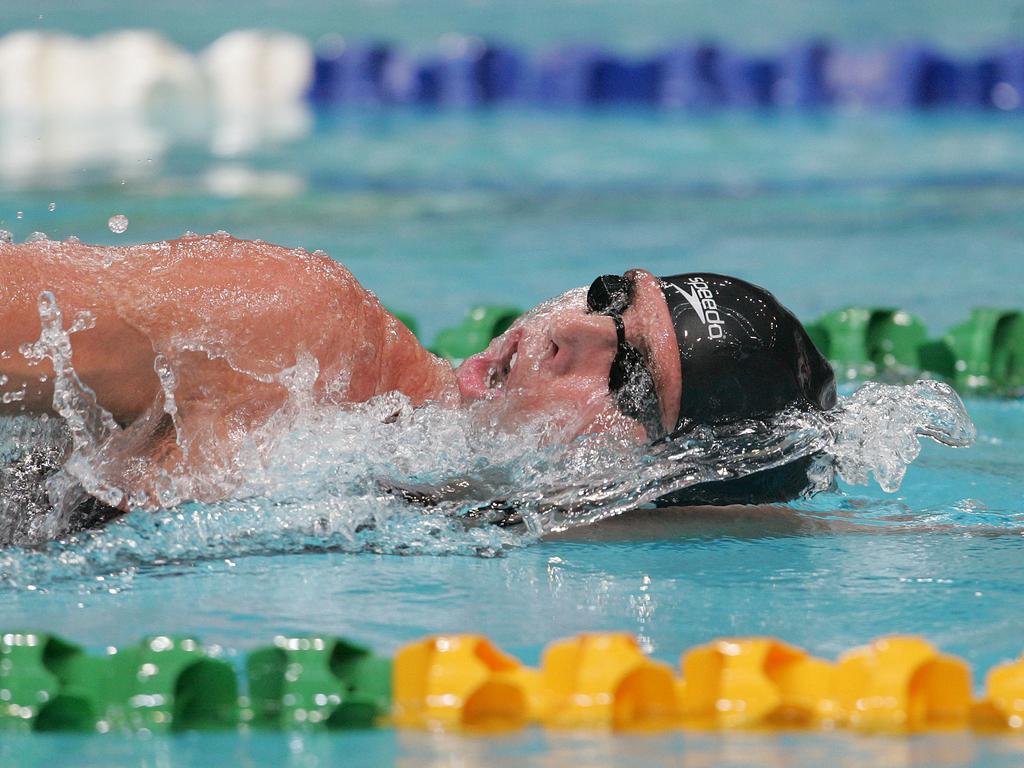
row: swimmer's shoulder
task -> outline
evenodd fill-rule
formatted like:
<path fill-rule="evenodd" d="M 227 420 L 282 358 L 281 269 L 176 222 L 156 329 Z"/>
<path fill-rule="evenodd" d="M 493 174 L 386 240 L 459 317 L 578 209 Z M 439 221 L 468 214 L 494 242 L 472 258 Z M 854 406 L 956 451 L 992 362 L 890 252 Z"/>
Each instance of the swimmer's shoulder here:
<path fill-rule="evenodd" d="M 212 270 L 216 272 L 230 272 L 239 282 L 300 283 L 307 288 L 315 288 L 319 285 L 339 285 L 345 287 L 358 284 L 349 270 L 322 250 L 310 251 L 306 248 L 238 238 L 225 232 L 191 235 L 162 243 L 153 243 L 142 247 L 152 252 L 158 262 L 184 269 Z"/>

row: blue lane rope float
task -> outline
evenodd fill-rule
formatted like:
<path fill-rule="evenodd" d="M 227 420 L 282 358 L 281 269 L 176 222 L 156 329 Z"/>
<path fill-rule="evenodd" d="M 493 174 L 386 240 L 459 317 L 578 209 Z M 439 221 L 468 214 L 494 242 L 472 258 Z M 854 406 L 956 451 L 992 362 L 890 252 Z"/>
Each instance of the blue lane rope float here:
<path fill-rule="evenodd" d="M 930 338 L 923 322 L 908 312 L 895 308 L 850 306 L 827 314 L 807 325 L 808 333 L 832 364 L 840 380 L 853 381 L 871 378 L 905 380 L 925 374 L 943 378 L 962 393 L 997 395 L 1012 397 L 1024 396 L 1024 311 L 995 308 L 975 308 L 967 319 L 937 338 Z M 491 340 L 506 330 L 522 311 L 508 305 L 481 305 L 470 309 L 460 324 L 440 330 L 430 346 L 431 351 L 454 362 L 458 362 L 484 349 Z M 416 334 L 418 326 L 414 317 L 399 313 L 400 319 Z"/>
<path fill-rule="evenodd" d="M 925 44 L 902 44 L 882 49 L 848 49 L 823 40 L 809 39 L 774 53 L 755 55 L 711 42 L 681 43 L 642 55 L 625 55 L 598 45 L 567 45 L 533 54 L 505 44 L 449 35 L 435 51 L 414 55 L 384 42 L 343 43 L 336 39 L 317 50 L 309 98 L 316 105 L 412 104 L 439 107 L 467 107 L 506 103 L 521 103 L 554 108 L 627 105 L 689 110 L 724 108 L 758 109 L 863 106 L 887 109 L 918 109 L 941 108 L 1019 110 L 1024 106 L 1024 46 L 1009 45 L 974 55 L 957 57 Z"/>
<path fill-rule="evenodd" d="M 0 36 L 0 49 L 17 57 L 32 49 L 34 61 L 74 61 L 82 49 L 113 66 L 126 55 L 145 64 L 146 75 L 113 87 L 118 108 L 145 106 L 156 91 L 173 93 L 185 101 L 205 97 L 224 105 L 291 103 L 304 98 L 317 107 L 365 107 L 369 105 L 405 105 L 441 109 L 461 109 L 510 104 L 557 110 L 618 107 L 692 111 L 720 109 L 766 110 L 877 109 L 899 110 L 956 109 L 1019 111 L 1024 109 L 1024 43 L 1011 43 L 961 55 L 918 41 L 866 48 L 811 37 L 772 51 L 754 52 L 712 41 L 672 41 L 644 52 L 623 53 L 603 45 L 574 42 L 529 51 L 503 42 L 453 34 L 444 35 L 432 49 L 409 49 L 384 40 L 348 40 L 327 33 L 317 45 L 291 33 L 237 30 L 222 35 L 203 52 L 194 55 L 153 33 L 130 29 L 85 40 L 36 30 L 21 30 Z M 97 86 L 92 70 L 67 64 L 44 88 L 9 93 L 9 105 L 30 111 L 58 108 L 82 88 Z M 35 75 L 30 69 L 0 73 L 20 80 Z M 93 108 L 111 106 L 101 99 Z"/>
<path fill-rule="evenodd" d="M 433 635 L 405 645 L 390 659 L 341 638 L 325 636 L 276 637 L 272 646 L 254 650 L 245 657 L 244 671 L 217 657 L 220 651 L 187 637 L 153 636 L 134 646 L 93 655 L 54 635 L 23 631 L 0 633 L 0 731 L 155 732 L 244 729 L 322 731 L 387 727 L 484 732 L 506 731 L 527 726 L 625 732 L 662 732 L 679 729 L 737 731 L 843 729 L 864 733 L 904 734 L 969 729 L 986 733 L 1024 733 L 1024 657 L 998 665 L 987 674 L 983 695 L 973 697 L 970 665 L 915 636 L 887 636 L 844 653 L 835 661 L 813 657 L 802 649 L 770 637 L 724 638 L 682 652 L 676 665 L 650 659 L 628 633 L 586 633 L 553 642 L 545 649 L 539 669 L 528 667 L 481 635 Z"/>

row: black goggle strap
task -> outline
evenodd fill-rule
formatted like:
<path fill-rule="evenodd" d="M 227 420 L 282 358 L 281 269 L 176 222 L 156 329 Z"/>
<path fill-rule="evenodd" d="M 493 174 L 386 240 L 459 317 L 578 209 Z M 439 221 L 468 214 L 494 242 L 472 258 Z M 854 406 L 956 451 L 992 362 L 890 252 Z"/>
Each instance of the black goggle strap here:
<path fill-rule="evenodd" d="M 609 387 L 619 410 L 627 416 L 639 422 L 644 426 L 649 438 L 653 440 L 662 436 L 664 432 L 656 386 L 652 375 L 645 363 L 642 353 L 626 341 L 624 323 L 620 315 L 611 315 L 616 327 L 617 339 L 617 350 L 609 372 Z"/>
<path fill-rule="evenodd" d="M 635 348 L 627 344 L 620 349 L 613 362 L 610 378 L 610 384 L 616 404 L 621 412 L 642 424 L 651 440 L 657 439 L 666 434 L 661 419 L 661 411 L 654 379 L 644 362 L 642 354 Z M 618 387 L 611 387 L 613 377 L 617 380 Z"/>

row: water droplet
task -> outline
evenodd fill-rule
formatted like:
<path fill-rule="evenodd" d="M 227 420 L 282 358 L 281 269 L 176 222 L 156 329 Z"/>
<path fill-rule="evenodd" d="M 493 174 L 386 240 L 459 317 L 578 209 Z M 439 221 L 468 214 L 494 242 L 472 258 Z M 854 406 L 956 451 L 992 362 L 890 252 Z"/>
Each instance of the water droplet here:
<path fill-rule="evenodd" d="M 117 214 L 110 217 L 107 224 L 111 232 L 118 234 L 124 233 L 127 230 L 129 222 L 128 217 L 122 214 Z"/>
<path fill-rule="evenodd" d="M 13 235 L 9 230 L 0 229 L 0 243 L 9 244 L 13 242 Z"/>
<path fill-rule="evenodd" d="M 48 206 L 48 210 L 51 212 L 55 211 L 57 206 L 55 202 L 50 202 Z"/>
<path fill-rule="evenodd" d="M 20 220 L 21 219 L 23 219 L 24 215 L 24 211 L 17 211 L 16 214 L 16 218 Z"/>
<path fill-rule="evenodd" d="M 7 404 L 23 401 L 27 391 L 27 385 L 24 384 L 20 387 L 13 391 L 4 392 L 0 397 L 0 403 Z"/>
<path fill-rule="evenodd" d="M 26 239 L 25 243 L 31 243 L 44 242 L 48 241 L 48 237 L 44 232 L 36 231 L 30 234 Z"/>
<path fill-rule="evenodd" d="M 126 184 L 126 180 L 121 178 L 120 185 L 124 186 Z"/>

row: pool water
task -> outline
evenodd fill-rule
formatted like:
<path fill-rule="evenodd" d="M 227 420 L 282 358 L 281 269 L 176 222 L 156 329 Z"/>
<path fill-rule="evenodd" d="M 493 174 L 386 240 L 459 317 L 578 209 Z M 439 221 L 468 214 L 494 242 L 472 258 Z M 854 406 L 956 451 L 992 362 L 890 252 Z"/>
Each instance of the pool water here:
<path fill-rule="evenodd" d="M 1024 140 L 1013 116 L 835 114 L 814 116 L 727 114 L 699 117 L 637 113 L 544 114 L 526 111 L 440 114 L 404 112 L 312 115 L 284 136 L 268 130 L 252 142 L 226 151 L 220 125 L 154 120 L 117 154 L 85 148 L 71 164 L 54 159 L 0 171 L 0 225 L 22 240 L 35 230 L 97 242 L 129 243 L 213 230 L 325 251 L 344 262 L 391 307 L 416 315 L 427 340 L 475 303 L 532 303 L 603 274 L 639 265 L 660 273 L 701 269 L 730 272 L 768 286 L 804 320 L 849 303 L 900 306 L 922 317 L 935 335 L 979 305 L 1024 308 Z M 628 630 L 656 657 L 676 664 L 683 649 L 721 635 L 771 634 L 828 657 L 884 633 L 918 633 L 972 663 L 978 689 L 987 669 L 1024 652 L 1024 485 L 1024 402 L 967 398 L 979 437 L 970 450 L 927 444 L 897 493 L 850 485 L 784 510 L 660 515 L 644 512 L 487 558 L 285 550 L 246 555 L 238 540 L 189 537 L 201 509 L 178 526 L 183 556 L 133 558 L 112 526 L 88 543 L 90 557 L 75 563 L 76 549 L 4 552 L 0 626 L 54 631 L 96 650 L 157 632 L 193 633 L 235 658 L 281 633 L 320 631 L 358 639 L 386 654 L 431 631 L 480 632 L 531 664 L 549 641 L 581 631 Z M 957 735 L 868 740 L 845 735 L 612 737 L 526 733 L 493 740 L 386 732 L 333 736 L 194 734 L 171 738 L 57 736 L 3 739 L 0 763 L 44 763 L 73 751 L 78 765 L 105 765 L 120 759 L 161 766 L 234 761 L 247 765 L 416 764 L 642 764 L 702 764 L 1013 765 L 1024 759 L 1024 742 Z M 116 212 L 129 217 L 125 234 L 111 234 L 105 223 Z"/>
<path fill-rule="evenodd" d="M 424 3 L 413 0 L 305 0 L 289 5 L 276 0 L 251 0 L 244 20 L 240 19 L 235 4 L 227 0 L 206 0 L 202 24 L 176 6 L 153 0 L 140 0 L 129 5 L 112 0 L 85 0 L 71 4 L 57 0 L 38 0 L 30 5 L 12 5 L 0 12 L 8 27 L 66 31 L 89 35 L 120 28 L 157 28 L 186 47 L 198 48 L 243 24 L 296 33 L 314 40 L 327 33 L 339 33 L 351 39 L 385 39 L 418 46 L 430 45 L 446 33 L 456 32 L 509 40 L 532 48 L 570 41 L 583 41 L 642 51 L 671 40 L 710 37 L 760 50 L 802 37 L 819 36 L 857 45 L 886 44 L 898 39 L 926 39 L 958 51 L 998 44 L 1018 30 L 1022 14 L 1020 5 L 1004 0 L 978 0 L 967 15 L 959 3 L 946 0 L 909 0 L 895 5 L 884 0 L 862 0 L 858 2 L 792 0 L 767 7 L 755 0 L 738 0 L 725 15 L 714 3 L 689 3 L 683 13 L 674 0 L 641 0 L 636 5 L 607 0 L 581 2 L 445 0 Z"/>
<path fill-rule="evenodd" d="M 45 124 L 7 124 L 0 167 L 0 226 L 22 239 L 39 230 L 56 239 L 75 235 L 88 242 L 141 242 L 225 229 L 235 235 L 325 251 L 342 261 L 390 306 L 417 316 L 427 341 L 476 302 L 532 304 L 606 272 L 640 264 L 662 274 L 698 269 L 727 271 L 766 285 L 804 320 L 849 303 L 901 306 L 921 316 L 935 334 L 963 318 L 973 305 L 1020 307 L 1024 148 L 1016 115 L 880 114 L 768 115 L 731 113 L 697 116 L 624 111 L 550 114 L 525 110 L 440 114 L 404 111 L 311 113 L 275 133 L 253 116 L 248 138 L 227 146 L 223 135 L 238 128 L 232 121 L 182 125 L 181 117 L 154 116 L 143 126 L 110 118 L 79 133 L 82 144 L 63 158 L 34 150 L 40 141 L 59 141 Z M 108 231 L 108 218 L 120 212 L 130 221 L 123 236 Z"/>

